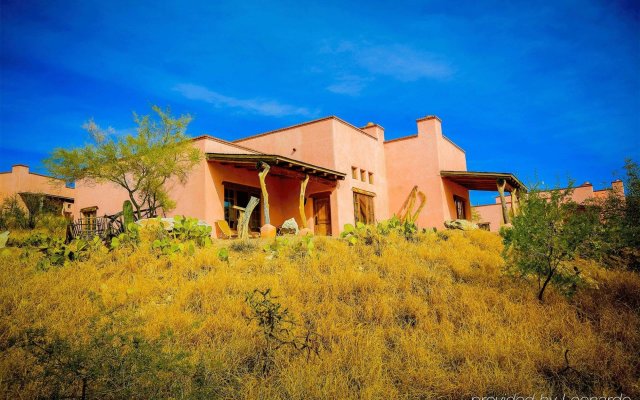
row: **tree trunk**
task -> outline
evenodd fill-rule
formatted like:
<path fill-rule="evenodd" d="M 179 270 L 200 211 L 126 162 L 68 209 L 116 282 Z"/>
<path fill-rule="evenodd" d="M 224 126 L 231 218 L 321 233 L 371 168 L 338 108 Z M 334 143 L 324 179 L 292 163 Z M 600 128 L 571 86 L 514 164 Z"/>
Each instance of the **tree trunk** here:
<path fill-rule="evenodd" d="M 133 192 L 129 191 L 128 192 L 130 201 L 135 208 L 136 212 L 135 211 L 136 216 L 136 220 L 140 220 L 141 218 L 141 207 L 137 202 L 134 197 Z"/>
<path fill-rule="evenodd" d="M 538 294 L 538 300 L 543 303 L 543 296 L 544 292 L 552 277 L 555 271 L 555 268 L 551 268 Z"/>

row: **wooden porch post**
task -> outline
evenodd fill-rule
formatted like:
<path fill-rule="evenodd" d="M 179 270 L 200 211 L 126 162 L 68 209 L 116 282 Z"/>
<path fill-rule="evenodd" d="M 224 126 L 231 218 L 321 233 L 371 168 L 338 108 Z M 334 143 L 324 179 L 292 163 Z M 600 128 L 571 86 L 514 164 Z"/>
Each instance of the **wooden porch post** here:
<path fill-rule="evenodd" d="M 299 202 L 299 208 L 301 220 L 301 227 L 303 228 L 307 228 L 307 221 L 304 206 L 305 206 L 304 201 L 306 189 L 309 179 L 309 175 L 305 173 L 305 178 L 302 180 L 301 185 L 300 195 Z"/>
<path fill-rule="evenodd" d="M 514 216 L 518 215 L 519 209 L 518 189 L 514 187 L 510 194 L 511 199 L 512 211 L 513 216 Z"/>
<path fill-rule="evenodd" d="M 504 194 L 504 190 L 506 185 L 506 180 L 504 179 L 498 179 L 497 182 L 497 190 L 498 190 L 501 202 L 503 218 L 503 222 L 506 224 L 510 223 L 507 206 L 506 203 Z M 513 196 L 512 198 L 512 205 L 513 203 Z"/>
<path fill-rule="evenodd" d="M 265 182 L 266 176 L 270 170 L 270 166 L 266 163 L 261 162 L 260 168 L 261 166 L 263 171 L 259 172 L 259 176 L 262 193 L 264 203 L 263 203 L 265 219 L 265 225 L 270 225 L 270 219 L 269 202 L 268 193 Z"/>

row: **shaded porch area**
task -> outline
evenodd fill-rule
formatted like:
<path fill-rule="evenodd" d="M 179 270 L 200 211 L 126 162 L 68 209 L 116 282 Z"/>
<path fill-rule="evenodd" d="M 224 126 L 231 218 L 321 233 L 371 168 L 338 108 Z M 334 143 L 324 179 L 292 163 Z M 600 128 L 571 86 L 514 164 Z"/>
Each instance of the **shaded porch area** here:
<path fill-rule="evenodd" d="M 206 153 L 220 205 L 214 205 L 214 219 L 218 221 L 223 219 L 233 231 L 238 229 L 242 214 L 251 197 L 261 200 L 249 217 L 249 228 L 254 236 L 262 225 L 269 224 L 279 228 L 286 220 L 294 218 L 299 228 L 309 228 L 316 234 L 332 234 L 331 196 L 340 180 L 345 180 L 345 174 L 333 170 L 277 155 L 255 154 Z"/>
<path fill-rule="evenodd" d="M 519 207 L 519 203 L 520 195 L 527 192 L 527 188 L 513 173 L 497 172 L 452 171 L 441 171 L 440 173 L 442 178 L 451 181 L 469 190 L 488 191 L 498 192 L 500 200 L 502 224 L 506 224 L 510 223 L 509 211 L 505 197 L 505 191 L 511 195 L 511 209 L 515 214 Z"/>

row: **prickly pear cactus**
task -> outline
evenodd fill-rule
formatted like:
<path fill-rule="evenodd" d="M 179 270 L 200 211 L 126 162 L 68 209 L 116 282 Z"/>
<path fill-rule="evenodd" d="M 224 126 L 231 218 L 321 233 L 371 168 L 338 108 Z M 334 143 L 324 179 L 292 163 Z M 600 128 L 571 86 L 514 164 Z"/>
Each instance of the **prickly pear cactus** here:
<path fill-rule="evenodd" d="M 127 230 L 130 223 L 131 223 L 135 222 L 133 208 L 132 204 L 130 200 L 125 200 L 123 204 L 123 223 L 125 230 Z"/>

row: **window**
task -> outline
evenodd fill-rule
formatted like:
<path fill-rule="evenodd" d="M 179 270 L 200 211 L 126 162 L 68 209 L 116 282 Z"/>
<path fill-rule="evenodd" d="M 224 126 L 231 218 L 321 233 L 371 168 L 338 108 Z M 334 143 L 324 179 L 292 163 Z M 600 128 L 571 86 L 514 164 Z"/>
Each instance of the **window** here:
<path fill-rule="evenodd" d="M 365 182 L 366 180 L 366 171 L 362 169 L 360 171 L 360 177 L 362 182 Z"/>
<path fill-rule="evenodd" d="M 374 184 L 374 182 L 373 173 L 369 172 L 368 174 L 368 178 L 369 184 Z"/>
<path fill-rule="evenodd" d="M 454 202 L 456 210 L 456 213 L 457 219 L 466 219 L 466 201 L 462 198 L 458 196 L 454 195 Z"/>
<path fill-rule="evenodd" d="M 355 222 L 361 222 L 365 224 L 371 224 L 375 222 L 373 196 L 368 195 L 360 193 L 354 192 L 354 212 Z"/>
<path fill-rule="evenodd" d="M 354 179 L 358 179 L 358 168 L 354 167 L 352 167 L 352 178 Z"/>
<path fill-rule="evenodd" d="M 246 207 L 251 196 L 261 199 L 260 190 L 261 189 L 223 182 L 224 188 L 224 218 L 232 229 L 237 229 L 239 212 L 234 206 L 245 208 Z M 259 230 L 261 223 L 261 208 L 259 204 L 253 211 L 249 223 L 250 230 Z"/>

